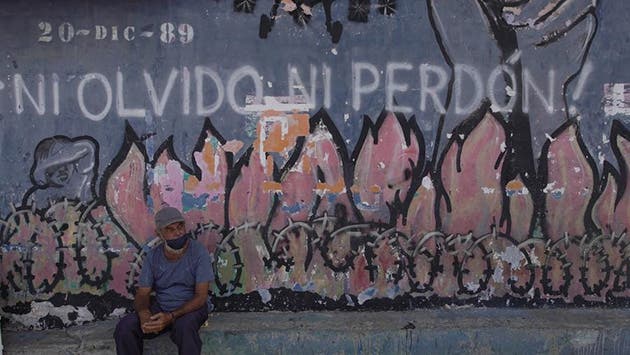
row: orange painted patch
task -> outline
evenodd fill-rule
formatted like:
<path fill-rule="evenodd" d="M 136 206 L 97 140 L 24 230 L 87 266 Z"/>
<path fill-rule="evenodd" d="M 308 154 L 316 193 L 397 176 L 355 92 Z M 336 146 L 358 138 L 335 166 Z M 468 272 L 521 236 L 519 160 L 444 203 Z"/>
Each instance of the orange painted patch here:
<path fill-rule="evenodd" d="M 341 193 L 344 191 L 345 187 L 343 180 L 344 179 L 338 179 L 338 180 L 335 184 L 321 183 L 317 183 L 316 185 L 316 189 L 318 190 L 325 191 L 333 193 Z"/>
<path fill-rule="evenodd" d="M 280 191 L 282 190 L 282 187 L 280 183 L 271 181 L 266 181 L 262 183 L 263 191 L 267 192 Z"/>
<path fill-rule="evenodd" d="M 215 170 L 215 151 L 213 147 L 206 147 L 208 148 L 203 150 L 203 159 L 206 164 L 208 171 L 210 175 L 214 175 L 216 173 Z"/>
<path fill-rule="evenodd" d="M 307 157 L 305 157 L 302 161 L 302 172 L 305 174 L 310 174 L 311 172 L 311 159 Z"/>
<path fill-rule="evenodd" d="M 377 193 L 381 192 L 381 187 L 377 185 L 371 185 L 369 189 L 369 191 L 373 193 Z"/>
<path fill-rule="evenodd" d="M 266 110 L 262 112 L 261 113 L 261 118 L 265 118 L 281 116 L 283 115 L 283 112 L 274 110 Z"/>
<path fill-rule="evenodd" d="M 291 148 L 295 145 L 295 141 L 298 137 L 308 135 L 309 131 L 309 114 L 299 113 L 288 114 L 273 110 L 267 110 L 262 113 L 258 126 L 258 134 L 259 138 L 264 138 L 263 145 L 264 152 L 282 152 Z"/>
<path fill-rule="evenodd" d="M 309 127 L 310 129 L 309 120 L 309 115 L 302 113 L 295 113 L 290 116 L 292 119 L 290 122 L 290 126 L 295 126 L 291 131 L 297 136 L 305 136 L 309 134 Z"/>
<path fill-rule="evenodd" d="M 263 142 L 263 150 L 266 152 L 281 152 L 285 150 L 288 146 L 288 141 L 285 134 L 284 136 L 282 132 L 282 125 L 278 122 L 274 122 L 271 127 L 263 128 L 268 130 L 265 134 L 266 136 Z"/>
<path fill-rule="evenodd" d="M 197 178 L 190 176 L 184 183 L 184 190 L 186 191 L 190 191 L 194 190 L 198 187 L 199 183 L 199 179 L 198 181 Z"/>
<path fill-rule="evenodd" d="M 525 187 L 523 183 L 519 180 L 511 180 L 511 181 L 507 183 L 506 188 L 508 190 L 520 190 L 524 188 Z"/>

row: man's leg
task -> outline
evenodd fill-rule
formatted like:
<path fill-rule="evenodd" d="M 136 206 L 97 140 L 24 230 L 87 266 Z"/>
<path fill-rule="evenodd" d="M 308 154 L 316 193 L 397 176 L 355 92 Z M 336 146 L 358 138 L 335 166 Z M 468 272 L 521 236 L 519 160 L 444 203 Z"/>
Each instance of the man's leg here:
<path fill-rule="evenodd" d="M 134 355 L 143 353 L 143 339 L 150 339 L 164 333 L 167 329 L 164 330 L 158 334 L 144 334 L 140 326 L 140 321 L 136 311 L 128 314 L 119 321 L 115 330 L 114 335 L 116 346 L 117 355 Z M 155 304 L 151 306 L 151 312 L 156 313 L 161 311 L 159 307 Z"/>
<path fill-rule="evenodd" d="M 138 315 L 134 312 L 129 314 L 128 314 L 118 322 L 114 335 L 116 346 L 116 351 L 118 355 L 123 355 L 142 354 L 143 346 L 143 337 L 144 335 L 140 327 L 140 323 Z"/>
<path fill-rule="evenodd" d="M 201 352 L 202 343 L 199 334 L 199 329 L 208 318 L 208 313 L 206 305 L 197 310 L 186 314 L 175 320 L 174 324 L 172 325 L 171 338 L 178 347 L 179 353 L 181 355 L 187 355 L 200 354 Z"/>

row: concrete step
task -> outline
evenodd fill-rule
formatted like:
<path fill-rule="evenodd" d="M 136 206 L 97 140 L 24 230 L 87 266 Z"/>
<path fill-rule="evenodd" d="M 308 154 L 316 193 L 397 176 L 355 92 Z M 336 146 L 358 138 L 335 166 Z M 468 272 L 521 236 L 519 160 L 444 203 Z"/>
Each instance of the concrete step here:
<path fill-rule="evenodd" d="M 569 308 L 535 309 L 459 308 L 455 309 L 428 309 L 404 312 L 317 312 L 213 313 L 201 332 L 204 344 L 203 353 L 211 354 L 452 354 L 630 354 L 630 309 L 583 309 Z M 63 329 L 36 331 L 6 329 L 2 331 L 5 354 L 114 354 L 115 350 L 112 336 L 117 320 L 112 319 Z M 145 354 L 177 354 L 177 349 L 165 335 L 145 342 Z"/>

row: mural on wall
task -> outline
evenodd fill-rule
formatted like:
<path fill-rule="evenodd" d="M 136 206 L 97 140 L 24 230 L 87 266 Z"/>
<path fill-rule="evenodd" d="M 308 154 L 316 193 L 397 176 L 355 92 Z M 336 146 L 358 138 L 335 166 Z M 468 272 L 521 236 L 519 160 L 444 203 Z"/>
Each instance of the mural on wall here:
<path fill-rule="evenodd" d="M 435 1 L 421 2 L 445 67 L 425 63 L 416 68 L 420 75 L 420 113 L 403 100 L 408 87 L 392 78 L 414 68 L 407 62 L 388 62 L 384 78 L 386 98 L 379 115 L 350 123 L 332 108 L 330 87 L 348 84 L 330 74 L 331 68 L 311 66 L 311 84 L 323 72 L 323 92 L 308 88 L 297 70 L 289 69 L 289 96 L 262 96 L 264 83 L 253 66 L 237 68 L 225 83 L 218 71 L 207 67 L 172 69 L 161 82 L 145 70 L 149 109 L 124 107 L 123 74 L 118 68 L 115 80 L 98 73 L 83 76 L 76 91 L 79 113 L 97 123 L 112 112 L 126 119 L 120 147 L 88 135 L 46 135 L 32 149 L 30 174 L 18 178 L 30 182 L 18 202 L 0 221 L 1 259 L 0 295 L 4 313 L 27 325 L 43 327 L 65 326 L 124 313 L 131 300 L 144 253 L 159 241 L 154 238 L 153 212 L 163 204 L 181 208 L 194 235 L 213 253 L 216 282 L 212 291 L 217 311 L 356 309 L 408 309 L 449 304 L 538 306 L 550 304 L 627 306 L 630 294 L 630 194 L 627 187 L 630 152 L 630 131 L 627 120 L 615 118 L 603 138 L 614 159 L 595 159 L 596 147 L 583 139 L 583 123 L 577 103 L 592 67 L 586 61 L 598 28 L 597 1 Z M 350 41 L 349 23 L 367 23 L 371 16 L 401 17 L 406 1 L 348 0 L 346 17 L 339 16 L 339 0 L 233 1 L 233 13 L 254 13 L 255 9 L 271 6 L 271 11 L 261 14 L 257 41 L 268 41 L 281 28 L 276 21 L 288 14 L 303 32 L 322 18 L 331 43 Z M 182 111 L 191 113 L 191 88 L 195 88 L 197 113 L 207 113 L 189 156 L 180 156 L 174 134 L 160 141 L 154 133 L 139 133 L 132 119 L 142 117 L 155 132 L 175 84 L 182 82 Z M 352 62 L 352 99 L 345 104 L 360 112 L 365 95 L 378 90 L 381 73 L 373 63 Z M 30 107 L 45 115 L 44 79 L 29 82 L 17 73 L 12 80 L 16 115 Z M 248 125 L 241 127 L 253 139 L 230 138 L 222 128 L 223 118 L 212 114 L 226 100 L 234 112 L 247 117 Z M 603 91 L 622 115 L 624 87 L 610 86 Z M 253 81 L 256 94 L 238 99 L 235 88 L 242 79 Z M 86 92 L 96 86 L 105 93 L 105 104 L 100 113 Z M 210 107 L 204 99 L 204 79 L 212 81 L 217 99 Z M 192 28 L 181 24 L 173 41 L 193 41 Z M 435 131 L 424 130 L 431 104 L 437 116 Z M 346 123 L 358 134 L 353 149 L 348 143 Z M 148 34 L 150 28 L 124 32 L 125 39 Z M 111 160 L 102 160 L 100 153 L 106 146 L 117 152 Z M 483 37 L 477 49 L 466 45 L 471 37 Z M 461 22 L 464 13 L 474 13 L 480 18 Z M 321 94 L 320 106 L 312 103 Z"/>

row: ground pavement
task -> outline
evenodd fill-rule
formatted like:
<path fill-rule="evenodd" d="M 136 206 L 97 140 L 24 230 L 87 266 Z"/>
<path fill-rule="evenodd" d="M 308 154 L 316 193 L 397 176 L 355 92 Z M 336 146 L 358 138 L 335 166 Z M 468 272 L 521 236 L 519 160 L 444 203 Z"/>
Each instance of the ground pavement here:
<path fill-rule="evenodd" d="M 447 308 L 399 312 L 311 312 L 213 313 L 201 332 L 204 345 L 203 353 L 211 354 L 470 354 L 630 354 L 630 309 L 620 308 L 584 308 L 517 309 L 511 308 Z M 19 331 L 8 325 L 1 331 L 5 354 L 114 354 L 115 350 L 112 335 L 117 320 L 111 319 L 68 328 L 39 331 Z M 176 348 L 166 335 L 145 343 L 145 354 L 176 354 Z"/>

